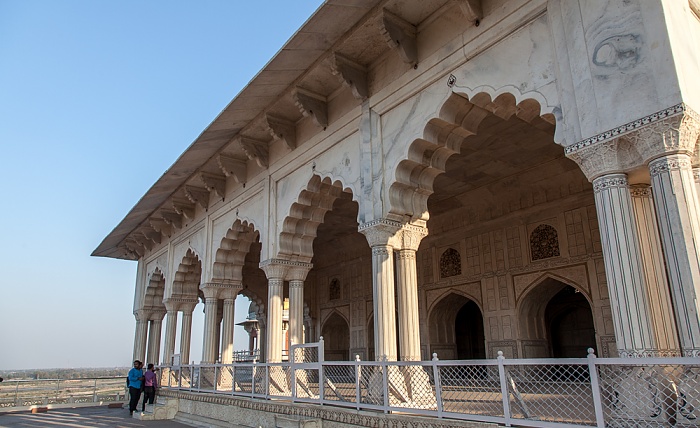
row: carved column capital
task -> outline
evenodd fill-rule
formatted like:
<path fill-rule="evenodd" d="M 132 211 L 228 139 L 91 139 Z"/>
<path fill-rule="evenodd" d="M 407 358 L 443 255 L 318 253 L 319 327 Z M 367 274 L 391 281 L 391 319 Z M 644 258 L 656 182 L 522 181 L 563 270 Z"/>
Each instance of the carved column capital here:
<path fill-rule="evenodd" d="M 369 243 L 370 247 L 387 246 L 393 247 L 398 246 L 397 233 L 402 229 L 403 224 L 397 221 L 385 219 L 378 219 L 363 224 L 358 227 L 358 231 L 364 235 Z"/>
<path fill-rule="evenodd" d="M 219 280 L 213 279 L 209 282 L 203 283 L 200 287 L 204 294 L 206 299 L 213 298 L 220 299 L 235 298 L 243 288 L 241 281 L 231 280 Z"/>
<path fill-rule="evenodd" d="M 166 311 L 162 310 L 157 310 L 151 312 L 148 318 L 149 321 L 162 321 L 166 315 Z"/>
<path fill-rule="evenodd" d="M 662 157 L 652 160 L 649 164 L 650 175 L 653 177 L 665 172 L 692 168 L 690 157 L 684 154 L 677 154 Z"/>
<path fill-rule="evenodd" d="M 656 158 L 672 154 L 685 154 L 692 156 L 696 148 L 700 131 L 700 116 L 685 105 L 683 110 L 678 114 L 648 124 L 631 133 L 628 138 L 633 142 L 646 162 L 650 162 Z"/>
<path fill-rule="evenodd" d="M 424 227 L 412 225 L 404 225 L 401 230 L 397 234 L 397 249 L 402 250 L 410 250 L 416 252 L 423 238 L 425 238 L 428 234 L 428 229 Z"/>
<path fill-rule="evenodd" d="M 593 182 L 594 193 L 599 193 L 603 191 L 611 188 L 622 187 L 626 188 L 629 187 L 627 176 L 624 174 L 611 174 L 596 178 Z"/>
<path fill-rule="evenodd" d="M 147 322 L 149 319 L 151 315 L 151 311 L 143 309 L 140 309 L 133 312 L 133 313 L 137 322 Z"/>

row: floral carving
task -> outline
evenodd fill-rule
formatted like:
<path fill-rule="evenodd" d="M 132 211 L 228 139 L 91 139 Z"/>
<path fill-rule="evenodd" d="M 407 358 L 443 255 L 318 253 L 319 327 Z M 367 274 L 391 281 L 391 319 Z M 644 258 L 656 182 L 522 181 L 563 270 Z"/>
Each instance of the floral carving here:
<path fill-rule="evenodd" d="M 458 275 L 461 275 L 461 257 L 458 251 L 449 247 L 442 255 L 440 259 L 440 270 L 441 278 L 445 278 Z"/>
<path fill-rule="evenodd" d="M 543 224 L 534 229 L 530 236 L 530 241 L 532 260 L 539 260 L 559 256 L 560 254 L 558 238 L 557 232 L 555 228 L 545 224 Z"/>

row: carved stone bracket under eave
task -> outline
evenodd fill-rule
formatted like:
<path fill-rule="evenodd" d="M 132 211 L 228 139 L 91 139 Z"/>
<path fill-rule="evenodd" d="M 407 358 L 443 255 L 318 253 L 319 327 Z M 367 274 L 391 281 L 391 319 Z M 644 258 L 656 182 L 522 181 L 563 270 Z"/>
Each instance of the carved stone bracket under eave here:
<path fill-rule="evenodd" d="M 483 14 L 482 9 L 481 0 L 459 0 L 459 4 L 461 9 L 470 21 L 476 23 L 483 18 Z"/>
<path fill-rule="evenodd" d="M 334 53 L 331 58 L 331 70 L 333 74 L 341 78 L 344 85 L 350 88 L 355 98 L 362 101 L 368 98 L 367 72 L 367 68 L 337 53 Z"/>
<path fill-rule="evenodd" d="M 295 103 L 304 117 L 312 117 L 315 122 L 324 129 L 328 126 L 327 105 L 326 98 L 323 96 L 299 87 L 296 87 L 292 94 Z"/>
<path fill-rule="evenodd" d="M 225 175 L 209 173 L 207 172 L 200 172 L 199 177 L 202 182 L 207 190 L 208 191 L 214 191 L 222 200 L 225 196 L 226 178 Z"/>
<path fill-rule="evenodd" d="M 248 137 L 240 136 L 238 140 L 240 146 L 250 160 L 255 160 L 258 165 L 263 168 L 268 168 L 269 152 L 268 143 L 264 141 L 253 139 Z"/>
<path fill-rule="evenodd" d="M 185 194 L 189 201 L 193 203 L 197 203 L 206 210 L 208 209 L 210 193 L 206 188 L 186 185 L 184 191 L 185 189 Z"/>
<path fill-rule="evenodd" d="M 247 160 L 235 158 L 230 156 L 219 154 L 217 157 L 217 162 L 220 168 L 226 177 L 232 176 L 236 182 L 240 184 L 246 182 L 247 174 Z"/>
<path fill-rule="evenodd" d="M 171 235 L 172 228 L 168 222 L 162 218 L 156 217 L 152 217 L 148 219 L 150 226 L 158 232 L 164 235 L 169 236 Z"/>
<path fill-rule="evenodd" d="M 160 244 L 162 239 L 162 234 L 158 231 L 151 227 L 144 227 L 144 228 L 140 230 L 140 233 L 155 244 Z"/>
<path fill-rule="evenodd" d="M 396 50 L 404 62 L 413 65 L 417 64 L 418 60 L 417 52 L 416 27 L 400 17 L 384 9 L 380 21 L 380 30 L 390 48 Z"/>
<path fill-rule="evenodd" d="M 277 140 L 282 140 L 290 150 L 294 150 L 296 147 L 296 127 L 295 123 L 289 120 L 278 117 L 268 114 L 266 114 L 266 124 L 271 135 Z"/>
<path fill-rule="evenodd" d="M 153 247 L 153 242 L 152 242 L 145 236 L 141 233 L 132 233 L 131 236 L 138 244 L 150 251 Z"/>
<path fill-rule="evenodd" d="M 179 214 L 184 215 L 188 219 L 194 219 L 195 213 L 195 204 L 188 199 L 184 198 L 172 198 L 172 205 L 175 211 Z"/>
<path fill-rule="evenodd" d="M 182 216 L 178 212 L 165 209 L 160 211 L 160 215 L 166 223 L 170 224 L 169 225 L 178 229 L 182 228 Z"/>
<path fill-rule="evenodd" d="M 138 258 L 142 257 L 145 253 L 145 249 L 138 243 L 132 238 L 127 238 L 124 242 L 125 247 L 129 250 L 129 252 L 133 254 Z"/>

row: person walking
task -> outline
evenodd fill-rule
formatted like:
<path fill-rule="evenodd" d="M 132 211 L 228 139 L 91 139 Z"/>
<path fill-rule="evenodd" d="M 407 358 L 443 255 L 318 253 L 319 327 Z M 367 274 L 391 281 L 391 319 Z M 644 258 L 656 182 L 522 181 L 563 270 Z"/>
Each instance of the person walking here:
<path fill-rule="evenodd" d="M 127 381 L 129 389 L 130 398 L 129 407 L 130 415 L 133 415 L 133 413 L 136 409 L 140 398 L 142 385 L 143 385 L 144 375 L 142 371 L 142 361 L 136 360 L 133 365 L 133 368 L 129 370 Z"/>
<path fill-rule="evenodd" d="M 145 386 L 144 391 L 144 396 L 142 408 L 142 411 L 146 411 L 145 410 L 146 403 L 148 399 L 148 404 L 153 404 L 156 392 L 158 385 L 158 381 L 157 376 L 154 369 L 154 364 L 148 363 L 147 370 L 144 375 L 144 382 Z"/>

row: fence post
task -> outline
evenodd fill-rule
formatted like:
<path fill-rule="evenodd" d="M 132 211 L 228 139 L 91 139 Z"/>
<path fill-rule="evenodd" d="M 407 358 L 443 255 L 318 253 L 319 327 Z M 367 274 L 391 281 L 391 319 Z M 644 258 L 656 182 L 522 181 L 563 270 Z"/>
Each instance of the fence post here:
<path fill-rule="evenodd" d="M 498 351 L 498 356 L 497 358 L 499 374 L 502 396 L 503 408 L 504 412 L 505 426 L 510 427 L 511 425 L 511 415 L 509 401 L 509 395 L 506 377 L 505 368 L 504 362 L 505 358 L 502 351 Z"/>
<path fill-rule="evenodd" d="M 255 384 L 257 369 L 257 361 L 253 359 L 252 371 L 251 390 L 251 398 L 253 398 L 255 394 Z"/>
<path fill-rule="evenodd" d="M 599 384 L 596 361 L 596 356 L 593 348 L 588 348 L 588 365 L 591 383 L 592 394 L 596 418 L 597 427 L 601 428 L 605 428 L 605 423 Z"/>
<path fill-rule="evenodd" d="M 318 352 L 319 374 L 319 401 L 322 405 L 325 398 L 325 389 L 324 362 L 324 340 L 322 335 L 319 338 Z"/>
<path fill-rule="evenodd" d="M 356 408 L 359 412 L 360 409 L 361 397 L 360 380 L 361 378 L 360 357 L 358 353 L 355 357 L 355 365 L 356 383 L 355 381 L 356 387 Z"/>
<path fill-rule="evenodd" d="M 389 401 L 388 375 L 388 367 L 389 361 L 381 361 L 380 366 L 382 369 L 383 393 L 384 413 L 388 413 Z"/>
<path fill-rule="evenodd" d="M 296 354 L 295 349 L 296 351 L 295 344 L 290 347 L 290 353 L 289 357 L 291 374 L 290 378 L 292 383 L 291 388 L 291 396 L 292 402 L 296 402 L 296 373 Z"/>
<path fill-rule="evenodd" d="M 442 418 L 443 406 L 442 398 L 441 397 L 442 393 L 441 388 L 440 374 L 439 369 L 437 363 L 439 361 L 437 353 L 433 353 L 432 364 L 435 388 L 437 411 L 438 418 Z"/>
<path fill-rule="evenodd" d="M 97 379 L 94 379 L 93 392 L 93 403 L 97 402 Z"/>

